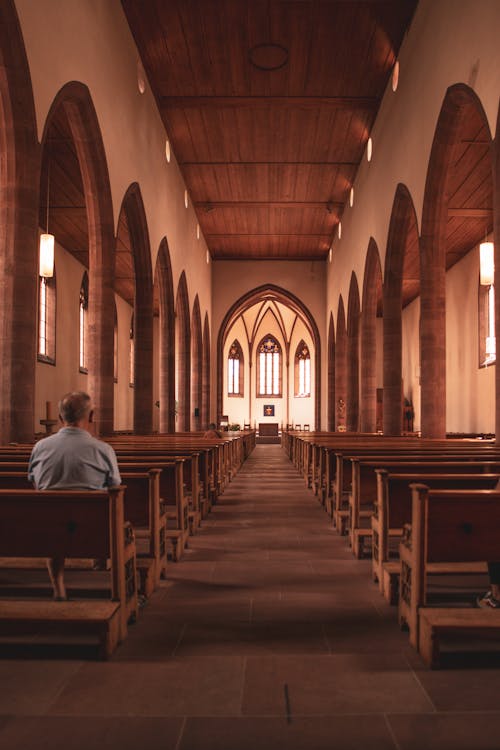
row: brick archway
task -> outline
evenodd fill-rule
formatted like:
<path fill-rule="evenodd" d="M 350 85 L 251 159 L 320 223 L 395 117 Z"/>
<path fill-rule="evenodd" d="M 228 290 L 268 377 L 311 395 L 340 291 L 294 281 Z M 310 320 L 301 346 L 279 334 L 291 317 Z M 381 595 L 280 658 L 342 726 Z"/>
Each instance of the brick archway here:
<path fill-rule="evenodd" d="M 210 363 L 211 357 L 210 327 L 209 325 L 208 312 L 205 315 L 203 330 L 203 349 L 202 372 L 202 406 L 201 417 L 202 423 L 201 425 L 202 429 L 206 429 L 211 421 L 210 415 L 211 373 Z"/>
<path fill-rule="evenodd" d="M 446 287 L 445 283 L 446 267 L 447 232 L 450 185 L 455 159 L 455 151 L 460 142 L 461 132 L 472 113 L 481 121 L 485 131 L 489 133 L 488 122 L 480 101 L 474 91 L 464 84 L 456 84 L 447 90 L 441 109 L 436 128 L 427 173 L 423 206 L 421 240 L 421 303 L 420 336 L 421 400 L 421 432 L 423 437 L 442 438 L 446 433 Z"/>
<path fill-rule="evenodd" d="M 335 332 L 332 313 L 330 313 L 328 335 L 328 403 L 327 428 L 330 432 L 335 430 Z"/>
<path fill-rule="evenodd" d="M 82 180 L 87 220 L 89 259 L 89 333 L 87 362 L 88 368 L 88 389 L 92 396 L 96 410 L 95 425 L 97 434 L 110 434 L 113 430 L 114 392 L 114 300 L 113 286 L 114 276 L 113 258 L 114 238 L 112 200 L 105 151 L 97 115 L 88 88 L 79 82 L 70 82 L 59 91 L 52 104 L 46 120 L 42 142 L 44 148 L 52 124 L 62 108 L 67 119 L 75 148 Z"/>
<path fill-rule="evenodd" d="M 160 432 L 175 432 L 175 319 L 173 281 L 170 257 L 167 241 L 164 237 L 160 244 L 156 263 L 155 284 L 158 295 L 159 333 L 159 385 L 160 417 L 159 426 Z"/>
<path fill-rule="evenodd" d="M 177 415 L 177 431 L 190 431 L 191 395 L 190 391 L 191 375 L 191 342 L 190 319 L 190 309 L 186 278 L 184 270 L 179 280 L 176 298 L 176 373 Z"/>
<path fill-rule="evenodd" d="M 202 388 L 202 361 L 203 357 L 202 346 L 202 333 L 200 308 L 198 295 L 196 295 L 193 306 L 193 310 L 191 318 L 191 401 L 192 405 L 191 414 L 191 429 L 195 431 L 201 429 Z"/>
<path fill-rule="evenodd" d="M 360 339 L 360 357 L 361 361 L 360 374 L 361 378 L 360 387 L 360 431 L 365 432 L 372 432 L 376 431 L 377 411 L 376 368 L 377 356 L 377 315 L 382 305 L 382 273 L 379 252 L 374 238 L 370 238 L 367 254 L 364 273 Z"/>
<path fill-rule="evenodd" d="M 348 431 L 359 431 L 359 338 L 360 316 L 360 303 L 358 282 L 354 271 L 351 276 L 348 303 L 347 330 L 347 384 L 346 388 L 347 396 L 347 407 L 346 422 Z"/>
<path fill-rule="evenodd" d="M 347 388 L 347 336 L 344 305 L 342 295 L 340 295 L 339 300 L 337 316 L 335 356 L 335 388 L 336 408 L 335 419 L 336 431 L 340 428 L 346 430 L 346 410 Z"/>
<path fill-rule="evenodd" d="M 123 199 L 118 224 L 118 240 L 123 217 L 125 218 L 129 236 L 135 280 L 134 297 L 134 432 L 138 434 L 147 434 L 152 432 L 153 384 L 153 288 L 151 258 L 149 237 L 143 201 L 138 183 L 132 183 L 127 190 Z"/>
<path fill-rule="evenodd" d="M 217 415 L 222 415 L 223 391 L 223 349 L 228 330 L 233 322 L 243 310 L 251 306 L 260 300 L 270 296 L 289 307 L 300 316 L 308 329 L 312 338 L 314 346 L 315 378 L 315 429 L 319 430 L 321 423 L 321 342 L 316 322 L 308 309 L 298 297 L 279 286 L 272 284 L 267 284 L 249 291 L 235 302 L 227 312 L 220 326 L 217 341 Z"/>
<path fill-rule="evenodd" d="M 385 435 L 400 435 L 402 427 L 402 321 L 403 285 L 405 278 L 405 260 L 408 256 L 408 247 L 419 243 L 416 213 L 411 196 L 406 186 L 400 183 L 397 187 L 393 203 L 389 228 L 385 267 L 385 276 L 383 292 L 383 431 Z M 418 283 L 418 279 L 413 279 L 413 283 Z"/>
<path fill-rule="evenodd" d="M 34 413 L 37 300 L 37 243 L 40 158 L 35 111 L 29 69 L 15 6 L 13 0 L 6 0 L 0 4 L 0 150 L 1 158 L 0 181 L 0 347 L 0 386 L 2 397 L 0 408 L 0 441 L 31 442 L 34 434 Z"/>

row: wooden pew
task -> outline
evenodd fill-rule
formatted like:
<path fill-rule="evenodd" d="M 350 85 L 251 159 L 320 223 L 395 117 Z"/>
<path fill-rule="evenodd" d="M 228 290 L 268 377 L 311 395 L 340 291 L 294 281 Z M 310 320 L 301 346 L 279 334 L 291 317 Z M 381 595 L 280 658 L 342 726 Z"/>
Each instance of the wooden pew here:
<path fill-rule="evenodd" d="M 495 489 L 500 474 L 447 473 L 448 469 L 440 473 L 392 473 L 386 468 L 379 468 L 375 470 L 377 478 L 377 495 L 371 522 L 373 536 L 372 547 L 372 575 L 385 599 L 391 604 L 398 604 L 400 564 L 398 554 L 404 526 L 411 522 L 411 508 L 412 504 L 411 485 L 417 481 L 433 489 Z M 395 470 L 399 472 L 399 467 Z"/>
<path fill-rule="evenodd" d="M 123 486 L 103 491 L 66 491 L 0 490 L 0 557 L 47 558 L 57 556 L 71 558 L 110 558 L 111 601 L 35 601 L 2 599 L 0 609 L 0 634 L 11 635 L 20 631 L 37 632 L 92 634 L 98 636 L 101 656 L 106 659 L 127 635 L 127 623 L 137 617 L 136 553 L 132 527 L 124 522 Z"/>
<path fill-rule="evenodd" d="M 412 489 L 412 524 L 405 527 L 405 534 L 400 546 L 401 570 L 401 587 L 399 605 L 399 623 L 408 625 L 410 642 L 420 653 L 427 664 L 432 667 L 439 666 L 440 637 L 444 634 L 477 635 L 492 630 L 500 636 L 500 611 L 428 606 L 428 574 L 440 570 L 459 573 L 470 568 L 474 564 L 497 561 L 499 557 L 500 517 L 500 492 L 484 490 L 435 490 L 421 484 L 413 484 Z"/>
<path fill-rule="evenodd" d="M 411 473 L 416 476 L 422 474 L 433 474 L 500 473 L 500 461 L 495 461 L 458 458 L 454 452 L 446 454 L 440 452 L 433 455 L 429 453 L 418 455 L 390 456 L 351 458 L 352 474 L 351 490 L 348 497 L 349 509 L 347 522 L 350 544 L 355 557 L 360 558 L 371 544 L 371 518 L 377 495 L 377 478 L 376 469 L 385 468 L 394 473 Z"/>

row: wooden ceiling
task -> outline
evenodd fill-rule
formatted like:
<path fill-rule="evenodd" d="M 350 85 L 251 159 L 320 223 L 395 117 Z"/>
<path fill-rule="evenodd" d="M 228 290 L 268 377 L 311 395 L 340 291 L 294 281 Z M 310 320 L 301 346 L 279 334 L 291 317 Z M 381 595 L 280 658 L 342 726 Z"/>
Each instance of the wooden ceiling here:
<path fill-rule="evenodd" d="M 152 84 L 173 150 L 179 162 L 212 257 L 223 259 L 324 259 L 343 210 L 398 49 L 417 0 L 338 2 L 326 0 L 221 0 L 121 0 Z M 490 136 L 480 112 L 473 100 L 462 116 L 448 180 L 447 268 L 451 267 L 492 229 L 492 189 Z M 88 268 L 88 240 L 87 217 L 80 166 L 64 107 L 60 107 L 51 120 L 43 150 L 40 190 L 40 227 L 45 230 L 49 192 L 49 228 L 58 242 Z M 116 230 L 115 291 L 133 305 L 135 281 L 133 245 L 123 210 Z M 420 294 L 418 227 L 407 238 L 403 275 L 403 305 Z M 261 69 L 280 64 L 276 70 Z"/>
<path fill-rule="evenodd" d="M 168 0 L 122 0 L 123 6 L 212 257 L 216 259 L 325 259 L 352 185 L 397 54 L 416 5 L 416 0 L 372 0 L 364 2 L 334 2 L 330 0 Z"/>

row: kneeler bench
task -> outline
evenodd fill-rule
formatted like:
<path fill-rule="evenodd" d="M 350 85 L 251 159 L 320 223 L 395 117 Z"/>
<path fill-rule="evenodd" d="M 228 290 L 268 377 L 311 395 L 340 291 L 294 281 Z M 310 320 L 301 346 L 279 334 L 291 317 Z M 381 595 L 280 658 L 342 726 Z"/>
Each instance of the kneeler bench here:
<path fill-rule="evenodd" d="M 0 607 L 0 636 L 12 636 L 28 634 L 47 634 L 61 636 L 77 635 L 94 636 L 98 638 L 100 658 L 107 659 L 113 653 L 120 641 L 120 606 L 118 602 L 108 601 L 78 601 L 60 602 L 56 601 L 2 600 Z"/>
<path fill-rule="evenodd" d="M 430 668 L 438 668 L 440 664 L 440 639 L 442 635 L 458 634 L 463 635 L 475 635 L 496 634 L 500 639 L 500 612 L 493 609 L 429 608 L 420 608 L 419 615 L 419 652 L 423 659 Z"/>

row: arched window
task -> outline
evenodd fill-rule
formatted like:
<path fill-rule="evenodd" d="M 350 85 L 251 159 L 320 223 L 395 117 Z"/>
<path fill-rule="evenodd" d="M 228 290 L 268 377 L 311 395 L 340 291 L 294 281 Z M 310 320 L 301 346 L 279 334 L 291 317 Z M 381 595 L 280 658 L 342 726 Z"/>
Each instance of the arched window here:
<path fill-rule="evenodd" d="M 243 396 L 243 353 L 239 343 L 236 339 L 230 347 L 228 358 L 228 396 Z"/>
<path fill-rule="evenodd" d="M 495 292 L 494 285 L 483 285 L 479 284 L 478 303 L 479 301 L 479 367 L 486 367 L 496 362 L 496 344 L 495 321 Z"/>
<path fill-rule="evenodd" d="M 294 366 L 295 384 L 295 397 L 310 397 L 311 393 L 311 361 L 309 349 L 303 340 L 301 340 L 296 350 Z"/>
<path fill-rule="evenodd" d="M 87 372 L 87 340 L 88 334 L 87 330 L 88 326 L 88 275 L 86 271 L 83 276 L 80 289 L 79 306 L 79 368 L 81 372 Z"/>
<path fill-rule="evenodd" d="M 129 357 L 129 383 L 130 387 L 134 387 L 135 379 L 135 353 L 134 330 L 134 315 L 132 312 L 130 327 L 129 338 L 130 342 Z"/>
<path fill-rule="evenodd" d="M 257 396 L 281 396 L 281 348 L 278 342 L 272 335 L 268 334 L 259 344 L 257 348 L 259 358 L 257 372 Z"/>
<path fill-rule="evenodd" d="M 113 338 L 114 366 L 114 382 L 117 383 L 118 381 L 118 324 L 116 304 L 115 302 L 114 307 L 114 334 Z"/>
<path fill-rule="evenodd" d="M 38 323 L 38 360 L 55 365 L 56 339 L 56 277 L 54 268 L 54 274 L 51 278 L 39 277 L 39 300 Z"/>

